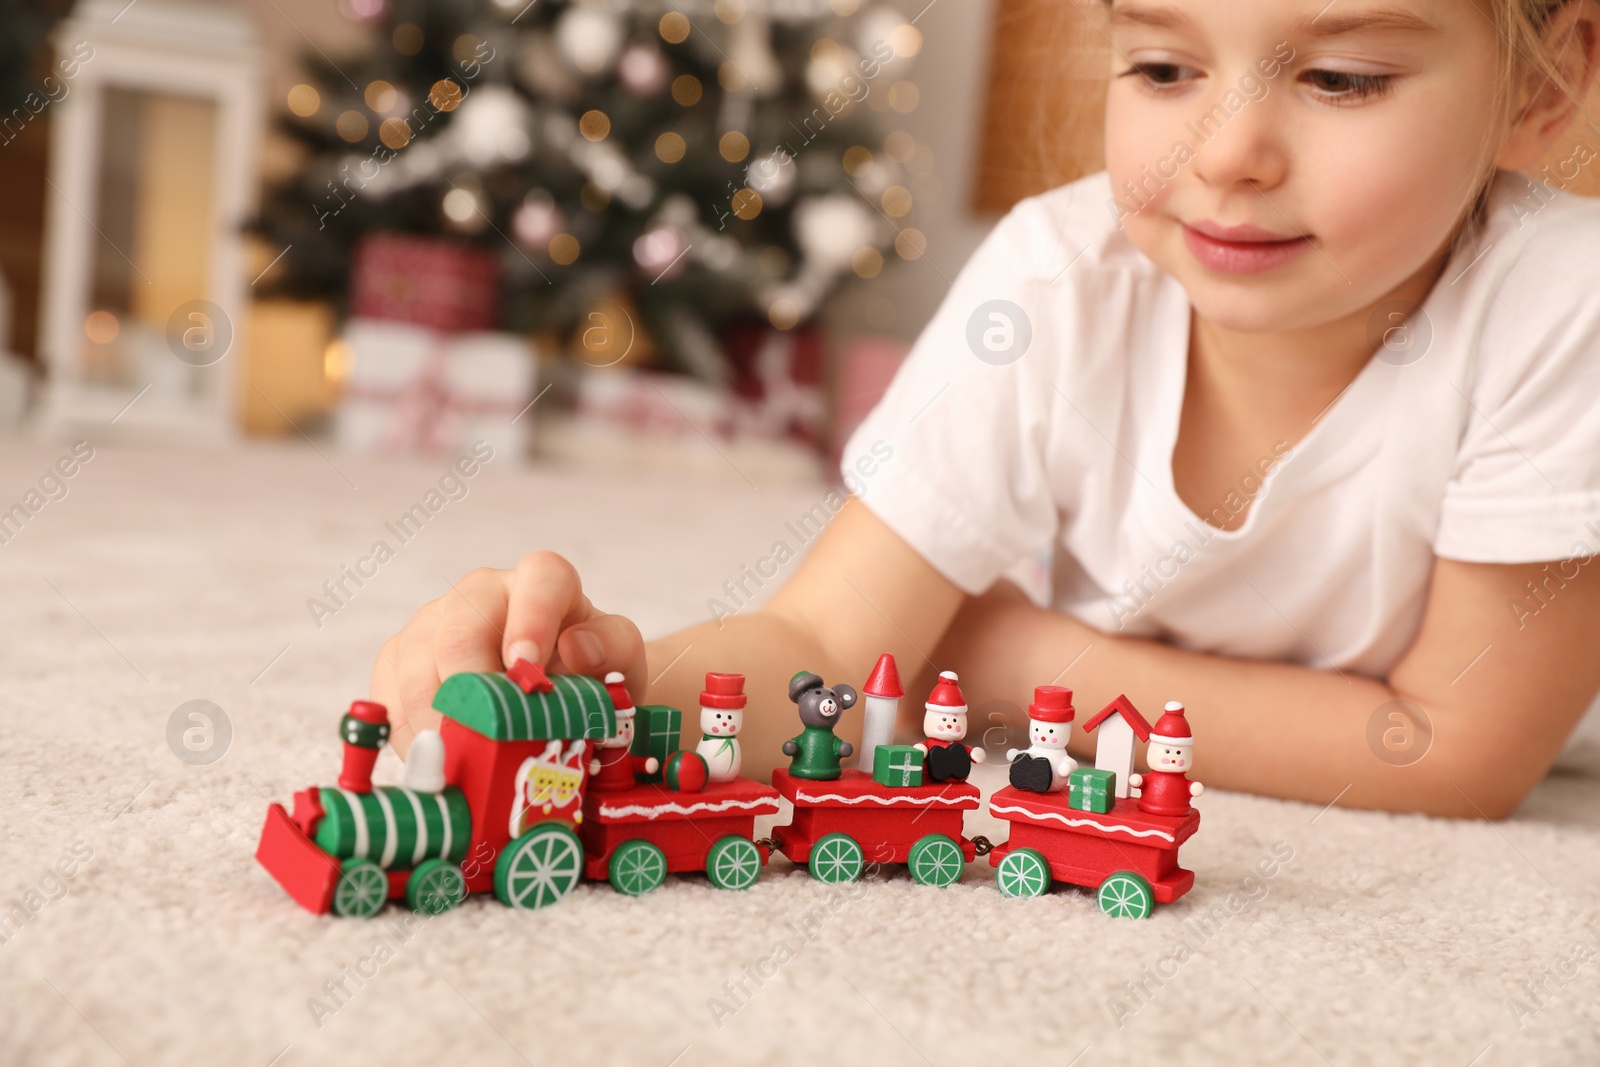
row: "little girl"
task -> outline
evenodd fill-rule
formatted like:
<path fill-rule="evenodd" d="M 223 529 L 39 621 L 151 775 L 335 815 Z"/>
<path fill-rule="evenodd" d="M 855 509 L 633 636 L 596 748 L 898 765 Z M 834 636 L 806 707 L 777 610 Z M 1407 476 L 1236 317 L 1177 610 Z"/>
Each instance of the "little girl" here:
<path fill-rule="evenodd" d="M 1148 712 L 1181 698 L 1198 737 L 1198 771 L 1207 784 L 1311 802 L 1497 819 L 1511 812 L 1545 772 L 1600 683 L 1600 585 L 1587 566 L 1600 546 L 1600 205 L 1558 191 L 1595 156 L 1600 127 L 1574 118 L 1600 58 L 1600 5 L 1593 0 L 1116 0 L 1108 6 L 1112 67 L 1106 114 L 1106 171 L 1018 203 L 972 256 L 882 402 L 848 443 L 842 469 L 858 491 L 765 608 L 646 643 L 630 620 L 597 610 L 564 558 L 536 551 L 511 571 L 475 570 L 385 645 L 373 670 L 372 697 L 390 706 L 397 749 L 438 719 L 429 704 L 442 676 L 529 660 L 598 676 L 620 669 L 636 699 L 692 708 L 707 670 L 744 672 L 753 700 L 743 737 L 748 773 L 762 775 L 796 725 L 783 693 L 798 669 L 859 686 L 882 651 L 895 654 L 916 707 L 943 668 L 958 669 L 978 743 L 997 756 L 1024 734 L 1007 716 L 1041 683 L 1071 686 L 1084 719 L 1122 692 Z"/>

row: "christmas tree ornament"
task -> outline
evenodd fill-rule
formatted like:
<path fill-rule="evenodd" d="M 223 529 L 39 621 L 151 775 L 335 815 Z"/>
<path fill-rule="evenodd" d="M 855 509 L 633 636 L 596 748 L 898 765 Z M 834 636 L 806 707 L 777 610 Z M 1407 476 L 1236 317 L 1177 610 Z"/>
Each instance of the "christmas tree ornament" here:
<path fill-rule="evenodd" d="M 485 85 L 474 90 L 457 110 L 448 130 L 458 159 L 477 167 L 524 158 L 530 152 L 531 142 L 528 132 L 529 110 L 526 103 L 514 89 L 504 85 Z"/>
<path fill-rule="evenodd" d="M 623 53 L 618 64 L 618 80 L 630 92 L 641 97 L 655 96 L 667 86 L 672 70 L 659 48 L 651 44 L 639 43 L 629 46 Z"/>
<path fill-rule="evenodd" d="M 529 192 L 512 216 L 512 234 L 520 244 L 530 248 L 543 249 L 554 236 L 564 231 L 567 224 L 566 217 L 550 195 L 542 190 L 534 190 Z"/>
<path fill-rule="evenodd" d="M 903 29 L 907 24 L 905 15 L 886 4 L 880 4 L 863 13 L 852 22 L 854 44 L 861 55 L 880 57 L 887 52 L 894 57 L 880 64 L 879 78 L 889 75 L 900 77 L 909 64 L 909 58 L 892 51 L 897 43 L 904 43 Z"/>
<path fill-rule="evenodd" d="M 825 100 L 830 94 L 838 92 L 844 87 L 846 78 L 858 69 L 858 58 L 853 51 L 829 40 L 828 47 L 813 48 L 804 73 L 806 87 L 816 100 Z"/>
<path fill-rule="evenodd" d="M 797 176 L 795 160 L 787 150 L 779 148 L 756 160 L 747 168 L 746 179 L 748 186 L 756 190 L 770 206 L 781 206 L 787 202 L 795 187 Z"/>
<path fill-rule="evenodd" d="M 675 277 L 682 273 L 688 242 L 683 233 L 675 227 L 666 225 L 656 225 L 647 230 L 634 242 L 633 251 L 634 259 L 642 271 L 650 277 L 652 284 Z"/>
<path fill-rule="evenodd" d="M 592 76 L 605 71 L 615 61 L 625 39 L 625 32 L 620 18 L 607 10 L 573 3 L 559 18 L 556 25 L 556 40 L 562 54 L 573 67 L 584 74 Z"/>
<path fill-rule="evenodd" d="M 793 224 L 796 239 L 804 255 L 820 269 L 830 272 L 839 272 L 849 268 L 852 258 L 861 246 L 875 243 L 873 219 L 857 197 L 839 194 L 802 198 L 794 207 Z"/>
<path fill-rule="evenodd" d="M 565 105 L 576 100 L 582 88 L 582 79 L 567 61 L 551 35 L 541 30 L 530 30 L 516 47 L 514 62 L 517 82 L 537 97 Z"/>
<path fill-rule="evenodd" d="M 752 7 L 746 9 L 742 17 L 732 24 L 729 31 L 728 60 L 742 78 L 744 90 L 764 98 L 771 97 L 781 91 L 783 78 L 782 69 L 773 51 L 770 21 L 765 13 Z"/>

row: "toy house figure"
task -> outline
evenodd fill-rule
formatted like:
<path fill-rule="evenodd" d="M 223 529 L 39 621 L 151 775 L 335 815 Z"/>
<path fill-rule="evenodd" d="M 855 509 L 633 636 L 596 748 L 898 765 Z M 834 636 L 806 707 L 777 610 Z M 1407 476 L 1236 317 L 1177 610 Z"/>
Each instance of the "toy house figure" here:
<path fill-rule="evenodd" d="M 969 776 L 972 763 L 984 763 L 985 755 L 981 747 L 968 746 L 962 742 L 967 732 L 967 705 L 959 687 L 957 674 L 952 671 L 942 671 L 925 705 L 924 730 L 927 739 L 915 746 L 927 756 L 927 779 L 933 782 L 964 780 Z"/>
<path fill-rule="evenodd" d="M 1192 810 L 1191 799 L 1202 794 L 1203 784 L 1189 780 L 1187 773 L 1192 766 L 1194 738 L 1187 722 L 1183 704 L 1175 701 L 1166 704 L 1162 715 L 1149 733 L 1147 755 L 1150 771 L 1144 775 L 1132 774 L 1132 784 L 1141 790 L 1138 803 L 1139 810 L 1148 814 L 1176 817 L 1187 815 Z"/>
<path fill-rule="evenodd" d="M 1125 695 L 1120 695 L 1083 725 L 1084 732 L 1097 732 L 1095 769 L 1110 771 L 1115 775 L 1115 795 L 1119 798 L 1129 798 L 1134 753 L 1133 742 L 1136 735 L 1141 742 L 1149 740 L 1151 729 L 1148 723 Z"/>
<path fill-rule="evenodd" d="M 604 683 L 615 709 L 617 729 L 614 734 L 598 742 L 589 766 L 591 778 L 588 789 L 600 791 L 619 791 L 633 788 L 636 784 L 636 775 L 654 773 L 659 767 L 659 761 L 653 757 L 641 757 L 632 754 L 630 750 L 634 740 L 636 707 L 624 685 L 622 673 L 613 671 L 606 675 Z"/>
<path fill-rule="evenodd" d="M 1036 687 L 1032 704 L 1028 708 L 1030 746 L 1025 750 L 1010 749 L 1006 754 L 1010 765 L 1010 784 L 1020 789 L 1038 793 L 1058 792 L 1067 789 L 1072 771 L 1076 768 L 1076 761 L 1065 752 L 1074 712 L 1071 690 L 1060 686 L 1046 685 Z"/>
<path fill-rule="evenodd" d="M 841 776 L 840 760 L 853 752 L 853 746 L 833 734 L 843 712 L 856 704 L 857 691 L 849 685 L 826 686 L 820 676 L 808 671 L 801 671 L 792 677 L 789 686 L 789 698 L 797 705 L 804 728 L 801 734 L 783 743 L 782 752 L 792 758 L 788 773 L 795 778 L 814 780 L 835 780 Z"/>
<path fill-rule="evenodd" d="M 702 737 L 695 750 L 705 760 L 709 782 L 730 782 L 738 777 L 742 761 L 742 753 L 737 736 L 742 726 L 747 697 L 743 690 L 745 680 L 743 674 L 707 672 L 705 686 L 700 696 L 700 721 Z"/>

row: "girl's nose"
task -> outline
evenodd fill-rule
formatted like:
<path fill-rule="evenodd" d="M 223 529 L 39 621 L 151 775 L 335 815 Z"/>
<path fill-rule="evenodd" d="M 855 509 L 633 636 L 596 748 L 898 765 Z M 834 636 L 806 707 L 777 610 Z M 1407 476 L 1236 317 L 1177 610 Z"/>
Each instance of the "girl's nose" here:
<path fill-rule="evenodd" d="M 1272 114 L 1276 107 L 1276 97 L 1288 91 L 1286 86 L 1274 86 L 1267 95 L 1258 100 L 1246 98 L 1237 111 L 1231 112 L 1222 101 L 1232 85 L 1220 77 L 1214 83 L 1218 89 L 1204 98 L 1197 113 L 1186 128 L 1192 138 L 1196 154 L 1191 165 L 1195 174 L 1206 184 L 1222 191 L 1247 184 L 1264 193 L 1269 193 L 1286 179 L 1289 162 L 1287 148 L 1283 141 L 1283 123 Z M 1259 210 L 1259 204 L 1247 207 L 1252 212 Z"/>

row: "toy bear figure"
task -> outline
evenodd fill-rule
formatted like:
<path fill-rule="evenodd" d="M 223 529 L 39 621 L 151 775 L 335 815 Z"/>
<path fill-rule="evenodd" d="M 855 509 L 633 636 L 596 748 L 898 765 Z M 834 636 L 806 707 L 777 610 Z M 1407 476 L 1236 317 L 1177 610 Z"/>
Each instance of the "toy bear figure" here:
<path fill-rule="evenodd" d="M 1203 793 L 1203 785 L 1188 778 L 1187 773 L 1192 767 L 1194 738 L 1186 718 L 1184 704 L 1175 701 L 1166 703 L 1163 714 L 1149 733 L 1147 759 L 1152 770 L 1144 774 L 1130 775 L 1130 784 L 1139 788 L 1138 810 L 1150 814 L 1177 817 L 1185 816 L 1192 811 L 1191 799 Z"/>
<path fill-rule="evenodd" d="M 852 744 L 835 736 L 834 730 L 843 712 L 857 702 L 857 691 L 845 683 L 828 688 L 821 677 L 813 672 L 801 671 L 792 677 L 789 686 L 789 699 L 797 704 L 804 731 L 782 745 L 782 752 L 791 758 L 789 772 L 792 777 L 813 780 L 832 780 L 841 777 L 840 761 L 854 752 Z"/>
<path fill-rule="evenodd" d="M 926 777 L 929 781 L 964 780 L 970 775 L 971 765 L 984 763 L 985 753 L 981 747 L 970 747 L 963 743 L 967 730 L 967 706 L 958 684 L 958 677 L 954 671 L 942 671 L 925 705 L 924 729 L 927 739 L 914 747 L 926 754 Z"/>

